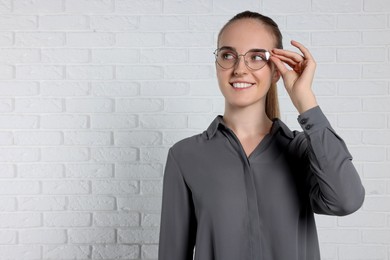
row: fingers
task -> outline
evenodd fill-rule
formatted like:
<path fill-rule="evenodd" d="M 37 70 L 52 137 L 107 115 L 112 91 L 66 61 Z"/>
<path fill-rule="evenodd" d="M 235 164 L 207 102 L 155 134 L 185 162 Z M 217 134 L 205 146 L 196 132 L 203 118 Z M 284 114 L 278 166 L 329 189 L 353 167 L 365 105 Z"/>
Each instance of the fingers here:
<path fill-rule="evenodd" d="M 300 54 L 293 51 L 286 50 L 280 49 L 274 49 L 270 52 L 274 55 L 277 55 L 281 60 L 292 63 L 297 63 L 301 62 L 305 60 L 312 60 L 314 61 L 313 57 L 307 48 L 302 44 L 298 42 L 293 40 L 291 43 L 292 45 L 300 50 L 303 55 Z"/>

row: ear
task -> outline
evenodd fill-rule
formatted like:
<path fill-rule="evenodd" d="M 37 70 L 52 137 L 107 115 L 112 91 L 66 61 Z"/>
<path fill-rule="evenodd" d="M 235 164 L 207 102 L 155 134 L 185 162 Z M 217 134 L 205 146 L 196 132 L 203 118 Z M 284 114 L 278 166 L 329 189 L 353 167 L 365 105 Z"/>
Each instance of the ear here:
<path fill-rule="evenodd" d="M 276 67 L 275 65 L 274 68 L 272 76 L 272 83 L 275 83 L 276 84 L 279 80 L 281 76 L 281 75 L 279 71 Z"/>

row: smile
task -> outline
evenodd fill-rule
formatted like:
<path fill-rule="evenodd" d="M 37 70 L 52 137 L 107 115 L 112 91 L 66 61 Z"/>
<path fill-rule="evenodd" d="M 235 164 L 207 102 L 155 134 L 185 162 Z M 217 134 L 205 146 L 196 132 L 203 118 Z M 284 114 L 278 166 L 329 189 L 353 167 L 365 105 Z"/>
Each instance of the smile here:
<path fill-rule="evenodd" d="M 244 89 L 249 88 L 255 84 L 249 83 L 239 82 L 235 82 L 230 84 L 232 85 L 232 86 L 237 89 Z"/>

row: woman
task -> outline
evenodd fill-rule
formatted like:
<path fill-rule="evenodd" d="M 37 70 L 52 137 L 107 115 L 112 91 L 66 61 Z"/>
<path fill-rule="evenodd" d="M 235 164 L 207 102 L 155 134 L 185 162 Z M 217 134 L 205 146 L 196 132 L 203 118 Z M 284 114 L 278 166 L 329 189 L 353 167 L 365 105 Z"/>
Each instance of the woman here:
<path fill-rule="evenodd" d="M 341 138 L 337 136 L 319 107 L 311 88 L 316 64 L 309 51 L 301 44 L 294 41 L 290 43 L 302 53 L 282 50 L 282 37 L 277 25 L 270 18 L 247 11 L 234 16 L 221 30 L 218 39 L 218 48 L 215 53 L 218 83 L 225 100 L 225 111 L 223 116 L 218 116 L 204 133 L 179 141 L 169 151 L 164 178 L 159 253 L 159 260 L 187 260 L 191 259 L 202 260 L 315 260 L 320 259 L 318 240 L 313 213 L 343 216 L 354 212 L 363 204 L 364 190 L 359 177 L 351 161 L 351 156 Z M 279 118 L 276 83 L 282 77 L 287 91 L 299 114 L 298 120 L 302 128 L 302 132 L 291 131 Z"/>

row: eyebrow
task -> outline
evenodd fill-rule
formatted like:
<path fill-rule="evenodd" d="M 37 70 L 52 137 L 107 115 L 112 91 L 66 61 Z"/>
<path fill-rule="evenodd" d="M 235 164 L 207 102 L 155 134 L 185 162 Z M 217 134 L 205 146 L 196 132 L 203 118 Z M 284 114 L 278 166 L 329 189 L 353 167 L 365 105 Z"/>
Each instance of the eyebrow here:
<path fill-rule="evenodd" d="M 224 49 L 231 50 L 237 52 L 236 49 L 236 48 L 229 46 L 223 46 L 218 49 L 220 50 L 226 50 Z M 269 50 L 258 48 L 254 48 L 256 49 L 251 49 L 246 52 L 252 51 L 259 52 L 266 52 Z"/>

